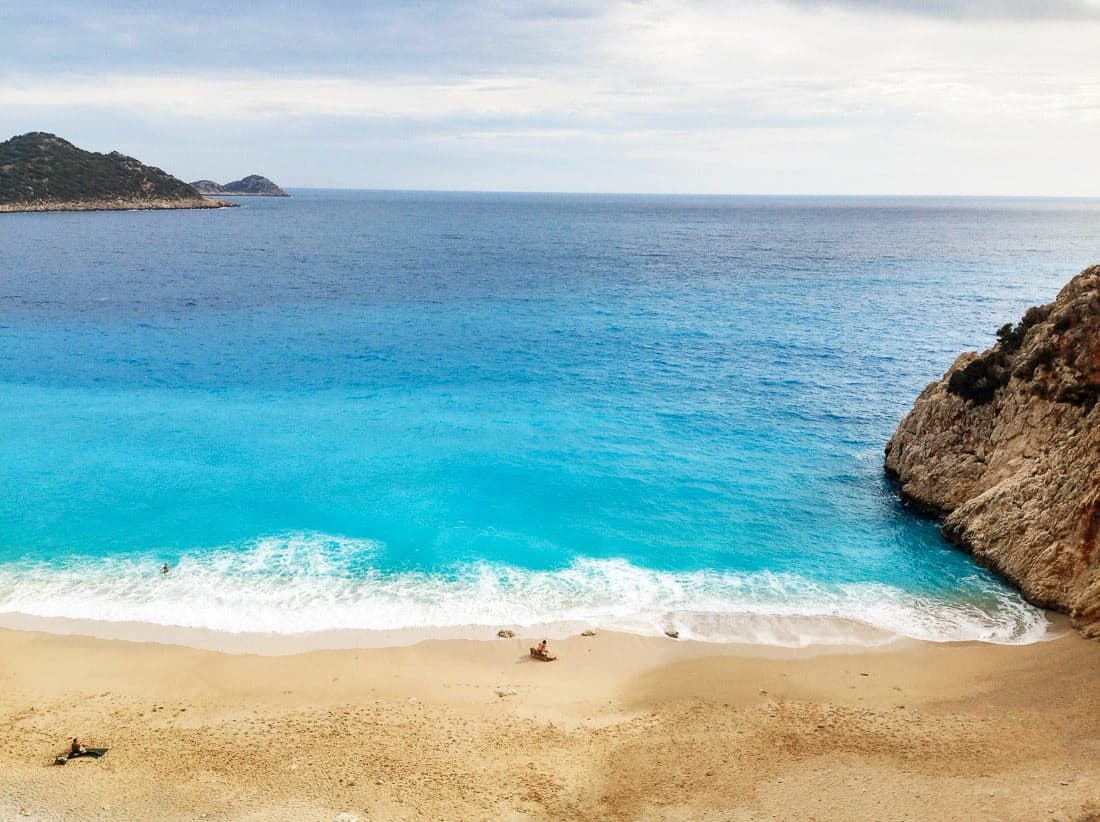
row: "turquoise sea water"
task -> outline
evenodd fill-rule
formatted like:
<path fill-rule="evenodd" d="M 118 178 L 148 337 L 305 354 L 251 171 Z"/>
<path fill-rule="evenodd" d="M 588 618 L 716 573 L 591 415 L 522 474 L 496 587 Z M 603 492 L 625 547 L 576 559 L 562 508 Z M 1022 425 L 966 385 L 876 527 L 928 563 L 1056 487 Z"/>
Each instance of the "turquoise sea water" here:
<path fill-rule="evenodd" d="M 810 621 L 780 617 L 839 617 L 895 635 L 1025 642 L 1042 634 L 1043 617 L 899 506 L 881 470 L 882 446 L 921 388 L 942 373 L 958 351 L 989 346 L 995 328 L 1044 300 L 1094 258 L 1100 201 L 641 197 L 299 191 L 290 199 L 254 199 L 233 210 L 0 215 L 0 613 L 288 633 L 341 628 L 446 628 L 579 622 L 651 633 L 676 626 L 685 637 L 793 642 L 820 640 Z"/>

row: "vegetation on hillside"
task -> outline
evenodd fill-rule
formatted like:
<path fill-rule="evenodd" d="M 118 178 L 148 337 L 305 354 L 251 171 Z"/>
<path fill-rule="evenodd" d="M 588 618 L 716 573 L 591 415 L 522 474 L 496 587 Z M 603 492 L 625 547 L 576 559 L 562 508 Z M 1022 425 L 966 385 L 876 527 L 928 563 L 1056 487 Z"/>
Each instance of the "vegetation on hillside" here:
<path fill-rule="evenodd" d="M 135 159 L 117 152 L 106 154 L 85 151 L 51 133 L 31 132 L 0 143 L 0 204 L 80 202 L 94 200 L 196 200 L 201 196 L 190 186 L 158 168 L 147 166 Z"/>

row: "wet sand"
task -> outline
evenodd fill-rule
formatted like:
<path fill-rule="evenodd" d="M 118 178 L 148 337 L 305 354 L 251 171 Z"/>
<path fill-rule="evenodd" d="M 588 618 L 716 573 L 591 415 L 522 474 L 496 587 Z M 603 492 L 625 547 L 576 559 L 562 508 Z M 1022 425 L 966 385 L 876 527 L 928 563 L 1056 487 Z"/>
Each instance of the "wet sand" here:
<path fill-rule="evenodd" d="M 233 654 L 164 645 L 0 629 L 0 713 L 7 731 L 0 746 L 0 819 L 317 819 L 472 818 L 731 819 L 1100 819 L 1100 645 L 1072 635 L 1028 646 L 905 643 L 886 647 L 796 650 L 698 643 L 608 633 L 551 643 L 560 660 L 549 664 L 530 661 L 524 639 L 427 641 L 410 647 L 318 651 L 281 656 Z M 72 737 L 111 749 L 103 759 L 50 765 Z"/>

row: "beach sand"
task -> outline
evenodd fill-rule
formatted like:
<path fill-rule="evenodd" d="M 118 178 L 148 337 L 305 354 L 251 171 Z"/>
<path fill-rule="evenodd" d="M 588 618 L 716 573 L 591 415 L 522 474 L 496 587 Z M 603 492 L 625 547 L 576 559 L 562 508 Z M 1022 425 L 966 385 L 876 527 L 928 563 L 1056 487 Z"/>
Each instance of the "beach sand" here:
<path fill-rule="evenodd" d="M 177 646 L 0 630 L 0 708 L 5 730 L 0 748 L 0 818 L 71 819 L 659 819 L 1100 819 L 1100 646 L 1071 635 L 1023 647 L 905 643 L 881 649 L 797 650 L 695 643 L 608 633 L 551 643 L 560 660 L 546 665 L 527 658 L 528 640 L 432 640 L 410 647 L 308 652 L 281 656 L 228 654 Z M 72 737 L 111 749 L 103 759 L 50 765 Z"/>

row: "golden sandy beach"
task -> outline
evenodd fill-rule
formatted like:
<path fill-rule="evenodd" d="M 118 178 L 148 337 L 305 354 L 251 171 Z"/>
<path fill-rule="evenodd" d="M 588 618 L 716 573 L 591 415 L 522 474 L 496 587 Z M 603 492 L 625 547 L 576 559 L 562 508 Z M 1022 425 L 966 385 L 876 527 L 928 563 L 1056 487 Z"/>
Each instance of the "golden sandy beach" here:
<path fill-rule="evenodd" d="M 312 652 L 281 656 L 227 654 L 174 646 L 0 630 L 0 708 L 7 731 L 0 752 L 0 819 L 734 819 L 1100 819 L 1100 646 L 1071 635 L 1029 646 L 904 644 L 876 650 L 809 651 L 714 645 L 605 633 L 553 643 L 561 659 L 550 665 L 529 660 L 526 640 L 428 641 L 412 647 Z M 111 747 L 105 758 L 50 765 L 74 734 L 87 744 Z"/>

